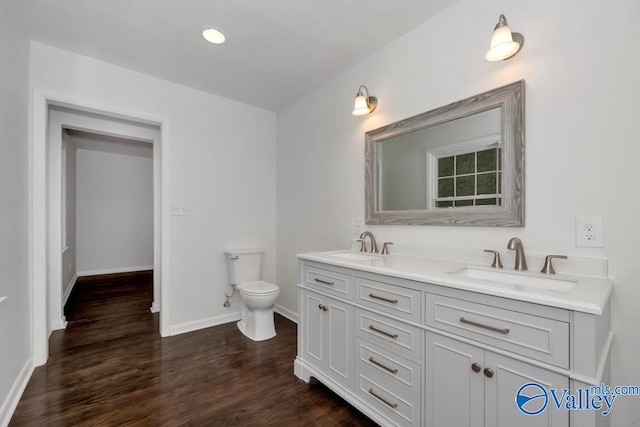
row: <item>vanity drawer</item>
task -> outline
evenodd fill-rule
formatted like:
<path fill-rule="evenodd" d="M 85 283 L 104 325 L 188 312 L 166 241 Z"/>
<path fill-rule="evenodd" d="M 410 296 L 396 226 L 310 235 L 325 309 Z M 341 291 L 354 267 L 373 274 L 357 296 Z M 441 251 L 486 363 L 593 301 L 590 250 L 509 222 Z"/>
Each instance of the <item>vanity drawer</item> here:
<path fill-rule="evenodd" d="M 353 300 L 353 296 L 354 280 L 353 276 L 347 275 L 330 270 L 305 265 L 303 268 L 303 274 L 304 286 L 311 288 L 323 293 L 340 297 L 349 300 Z"/>
<path fill-rule="evenodd" d="M 420 387 L 421 369 L 420 365 L 407 359 L 395 354 L 384 348 L 360 338 L 356 338 L 356 367 L 362 371 L 373 372 L 385 379 L 390 383 L 409 394 L 420 394 Z"/>
<path fill-rule="evenodd" d="M 480 341 L 484 343 L 563 368 L 569 369 L 569 324 L 564 322 L 458 299 L 436 295 L 427 294 L 426 301 L 426 324 L 439 329 Z"/>
<path fill-rule="evenodd" d="M 356 278 L 356 302 L 374 309 L 378 311 L 415 321 L 420 322 L 421 291 L 405 288 L 398 286 L 360 278 Z"/>
<path fill-rule="evenodd" d="M 356 369 L 356 393 L 361 399 L 391 420 L 393 425 L 404 426 L 420 426 L 421 398 L 420 393 L 412 394 L 404 393 L 386 383 L 383 379 L 372 373 Z"/>
<path fill-rule="evenodd" d="M 361 309 L 356 309 L 356 335 L 379 344 L 385 345 L 392 349 L 420 360 L 423 331 L 417 327 Z"/>

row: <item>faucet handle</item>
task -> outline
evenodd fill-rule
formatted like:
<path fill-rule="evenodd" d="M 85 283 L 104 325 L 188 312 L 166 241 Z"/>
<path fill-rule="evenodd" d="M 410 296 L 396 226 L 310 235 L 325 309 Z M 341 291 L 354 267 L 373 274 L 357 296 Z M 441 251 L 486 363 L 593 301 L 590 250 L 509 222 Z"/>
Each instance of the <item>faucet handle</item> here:
<path fill-rule="evenodd" d="M 360 249 L 360 252 L 366 252 L 365 242 L 364 239 L 357 239 L 358 243 L 359 241 L 361 245 Z"/>
<path fill-rule="evenodd" d="M 552 259 L 554 258 L 565 259 L 569 258 L 565 255 L 549 255 L 545 257 L 545 262 L 543 267 L 541 271 L 542 273 L 551 274 L 556 274 L 552 264 Z"/>
<path fill-rule="evenodd" d="M 389 252 L 388 245 L 393 245 L 393 242 L 385 242 L 384 241 L 383 246 L 381 253 L 382 255 L 386 255 L 390 253 Z"/>
<path fill-rule="evenodd" d="M 501 263 L 500 255 L 499 251 L 496 250 L 484 249 L 484 252 L 490 253 L 494 253 L 494 258 L 491 267 L 496 268 L 503 268 L 502 261 Z"/>

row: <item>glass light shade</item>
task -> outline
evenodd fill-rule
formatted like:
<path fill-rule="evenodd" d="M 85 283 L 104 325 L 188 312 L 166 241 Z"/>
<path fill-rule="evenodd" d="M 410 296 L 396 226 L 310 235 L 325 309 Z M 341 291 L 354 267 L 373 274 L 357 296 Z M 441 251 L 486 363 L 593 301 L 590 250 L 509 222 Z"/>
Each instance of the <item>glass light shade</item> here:
<path fill-rule="evenodd" d="M 213 44 L 220 44 L 224 43 L 226 38 L 225 37 L 223 33 L 213 28 L 207 28 L 209 29 L 205 29 L 202 33 L 202 36 L 209 42 Z"/>
<path fill-rule="evenodd" d="M 497 61 L 506 59 L 515 54 L 520 47 L 520 43 L 513 40 L 511 31 L 507 25 L 503 25 L 494 30 L 491 40 L 491 46 L 484 57 L 488 61 Z"/>
<path fill-rule="evenodd" d="M 354 108 L 352 115 L 356 116 L 360 116 L 365 115 L 370 113 L 371 111 L 367 103 L 367 98 L 359 92 L 355 99 Z"/>

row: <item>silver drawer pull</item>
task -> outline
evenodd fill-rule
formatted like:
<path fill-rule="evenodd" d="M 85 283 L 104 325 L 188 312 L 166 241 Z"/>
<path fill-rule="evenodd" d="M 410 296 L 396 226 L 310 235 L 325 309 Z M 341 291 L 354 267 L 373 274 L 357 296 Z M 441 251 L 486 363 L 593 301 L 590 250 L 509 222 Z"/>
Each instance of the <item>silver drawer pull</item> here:
<path fill-rule="evenodd" d="M 371 357 L 367 360 L 373 364 L 381 368 L 382 368 L 391 373 L 396 374 L 398 373 L 398 369 L 396 368 L 390 368 L 381 363 L 377 361 L 372 357 Z"/>
<path fill-rule="evenodd" d="M 394 409 L 398 407 L 398 404 L 396 403 L 392 403 L 387 400 L 374 392 L 373 389 L 369 389 L 369 394 L 370 394 L 388 406 Z"/>
<path fill-rule="evenodd" d="M 330 286 L 334 285 L 334 282 L 331 282 L 316 278 L 314 280 L 317 282 L 327 285 L 331 285 Z"/>
<path fill-rule="evenodd" d="M 394 304 L 397 304 L 399 300 L 395 299 L 390 299 L 376 295 L 370 292 L 369 297 L 372 298 L 380 300 Z"/>
<path fill-rule="evenodd" d="M 511 331 L 507 328 L 500 328 L 468 320 L 463 317 L 460 317 L 459 321 L 464 324 L 467 324 L 485 329 L 500 333 L 505 335 L 509 333 Z"/>
<path fill-rule="evenodd" d="M 378 329 L 372 325 L 371 326 L 370 324 L 369 329 L 384 335 L 394 339 L 398 338 L 398 334 L 392 334 Z"/>

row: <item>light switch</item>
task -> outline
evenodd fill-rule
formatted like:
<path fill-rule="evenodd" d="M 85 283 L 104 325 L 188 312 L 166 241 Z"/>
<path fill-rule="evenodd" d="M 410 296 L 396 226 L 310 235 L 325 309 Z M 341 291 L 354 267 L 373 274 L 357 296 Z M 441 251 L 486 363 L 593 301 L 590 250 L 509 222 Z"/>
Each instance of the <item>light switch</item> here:
<path fill-rule="evenodd" d="M 358 218 L 354 220 L 354 230 L 353 228 L 354 235 L 358 236 L 363 232 L 364 224 L 364 220 L 360 218 Z"/>
<path fill-rule="evenodd" d="M 170 215 L 173 216 L 187 216 L 188 214 L 186 207 L 183 203 L 179 203 L 175 202 L 177 203 L 171 203 L 170 206 Z"/>

